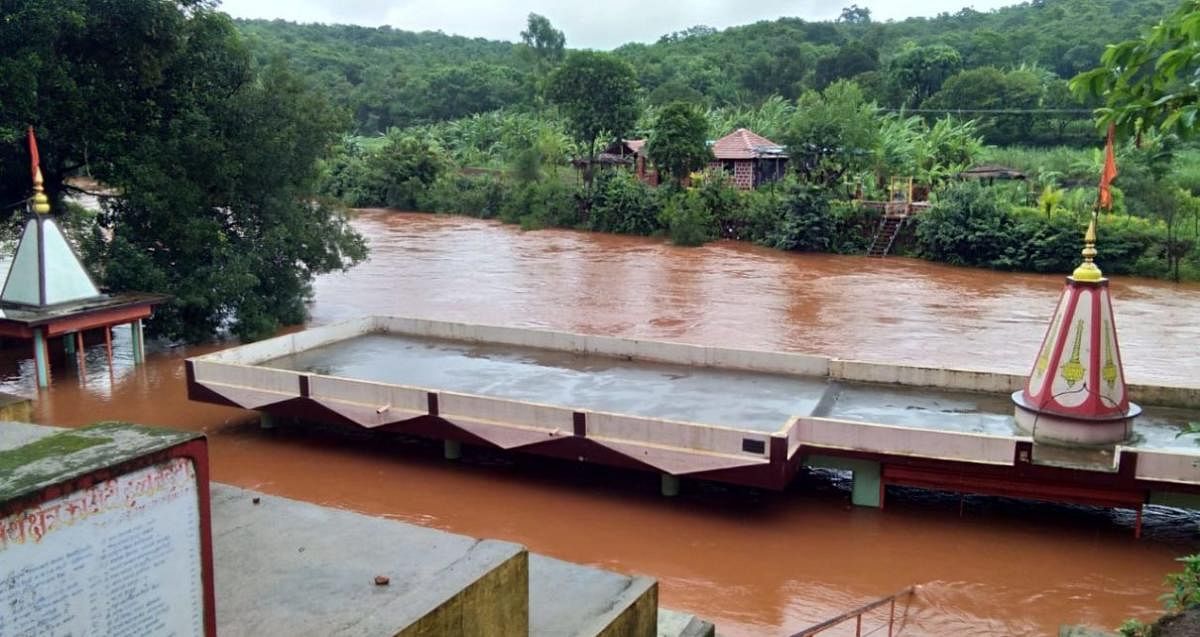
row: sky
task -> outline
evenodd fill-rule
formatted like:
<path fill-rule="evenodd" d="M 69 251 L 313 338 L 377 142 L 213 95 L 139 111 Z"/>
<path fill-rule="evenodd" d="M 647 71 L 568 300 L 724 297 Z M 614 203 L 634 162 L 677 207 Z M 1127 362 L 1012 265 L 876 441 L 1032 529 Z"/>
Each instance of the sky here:
<path fill-rule="evenodd" d="M 1017 3 L 1013 0 L 760 0 L 753 3 L 743 0 L 485 0 L 222 0 L 221 9 L 236 17 L 381 26 L 385 24 L 408 31 L 441 31 L 452 34 L 512 41 L 518 39 L 530 12 L 542 14 L 566 35 L 568 48 L 610 49 L 629 42 L 655 42 L 661 35 L 700 24 L 720 28 L 786 16 L 814 20 L 835 19 L 850 3 L 871 9 L 875 21 L 956 12 L 966 6 L 982 12 Z"/>

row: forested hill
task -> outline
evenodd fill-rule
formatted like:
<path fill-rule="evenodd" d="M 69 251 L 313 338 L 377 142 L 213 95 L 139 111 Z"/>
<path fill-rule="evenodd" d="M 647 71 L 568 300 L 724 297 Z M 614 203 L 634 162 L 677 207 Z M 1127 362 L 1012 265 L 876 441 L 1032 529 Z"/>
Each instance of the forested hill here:
<path fill-rule="evenodd" d="M 683 98 L 711 106 L 757 103 L 774 94 L 789 98 L 841 78 L 854 78 L 880 105 L 937 108 L 1006 107 L 1072 107 L 1061 80 L 1095 66 L 1106 44 L 1134 36 L 1167 14 L 1177 3 L 1167 0 L 1036 0 L 991 12 L 964 9 L 958 13 L 886 23 L 873 22 L 865 11 L 846 10 L 837 22 L 809 22 L 791 17 L 718 31 L 701 26 L 664 36 L 656 44 L 628 44 L 614 51 L 634 67 L 648 103 L 655 104 Z M 535 96 L 534 61 L 520 44 L 393 29 L 295 24 L 282 21 L 237 21 L 256 55 L 264 59 L 282 55 L 326 90 L 354 115 L 355 125 L 362 132 L 448 119 L 503 107 L 532 105 Z M 987 87 L 992 103 L 977 94 Z"/>

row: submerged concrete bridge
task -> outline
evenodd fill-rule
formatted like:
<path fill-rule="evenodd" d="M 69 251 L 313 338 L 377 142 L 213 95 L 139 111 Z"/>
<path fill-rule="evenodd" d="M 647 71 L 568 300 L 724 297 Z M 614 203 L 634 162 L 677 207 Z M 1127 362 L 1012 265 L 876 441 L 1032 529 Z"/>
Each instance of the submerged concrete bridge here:
<path fill-rule="evenodd" d="M 372 317 L 312 329 L 187 360 L 187 380 L 191 399 L 260 411 L 266 419 L 291 418 L 443 439 L 452 458 L 464 443 L 661 473 L 665 493 L 673 493 L 684 476 L 782 490 L 803 466 L 836 468 L 854 472 L 854 504 L 883 507 L 887 486 L 896 485 L 1140 510 L 1145 503 L 1200 507 L 1200 445 L 1177 435 L 1189 409 L 1200 405 L 1200 388 L 1131 386 L 1129 391 L 1148 407 L 1127 444 L 1069 449 L 1035 441 L 1015 425 L 1009 394 L 1025 381 L 1017 375 L 879 364 L 795 354 L 731 349 L 394 317 Z"/>

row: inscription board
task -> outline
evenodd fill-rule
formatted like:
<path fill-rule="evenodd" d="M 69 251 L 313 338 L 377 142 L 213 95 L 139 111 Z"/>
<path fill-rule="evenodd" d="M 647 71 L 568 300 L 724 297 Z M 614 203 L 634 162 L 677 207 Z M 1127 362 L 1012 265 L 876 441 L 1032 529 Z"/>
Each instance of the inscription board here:
<path fill-rule="evenodd" d="M 195 469 L 190 459 L 178 458 L 83 489 L 0 519 L 0 637 L 95 635 L 122 637 L 204 635 L 198 496 Z"/>

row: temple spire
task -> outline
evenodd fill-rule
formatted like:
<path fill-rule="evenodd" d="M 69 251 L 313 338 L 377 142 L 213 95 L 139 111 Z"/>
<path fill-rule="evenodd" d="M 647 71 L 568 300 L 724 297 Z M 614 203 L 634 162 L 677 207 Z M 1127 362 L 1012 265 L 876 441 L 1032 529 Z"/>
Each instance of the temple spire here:
<path fill-rule="evenodd" d="M 31 209 L 38 214 L 49 214 L 51 207 L 44 189 L 44 182 L 40 166 L 40 159 L 33 127 L 28 126 L 28 139 L 31 161 L 32 182 L 33 192 Z"/>
<path fill-rule="evenodd" d="M 1096 216 L 1093 215 L 1086 232 L 1084 241 L 1085 245 L 1081 253 L 1084 261 L 1073 271 L 1072 278 L 1077 281 L 1096 282 L 1103 279 L 1103 273 L 1095 263 L 1094 259 L 1098 253 L 1096 249 Z"/>

